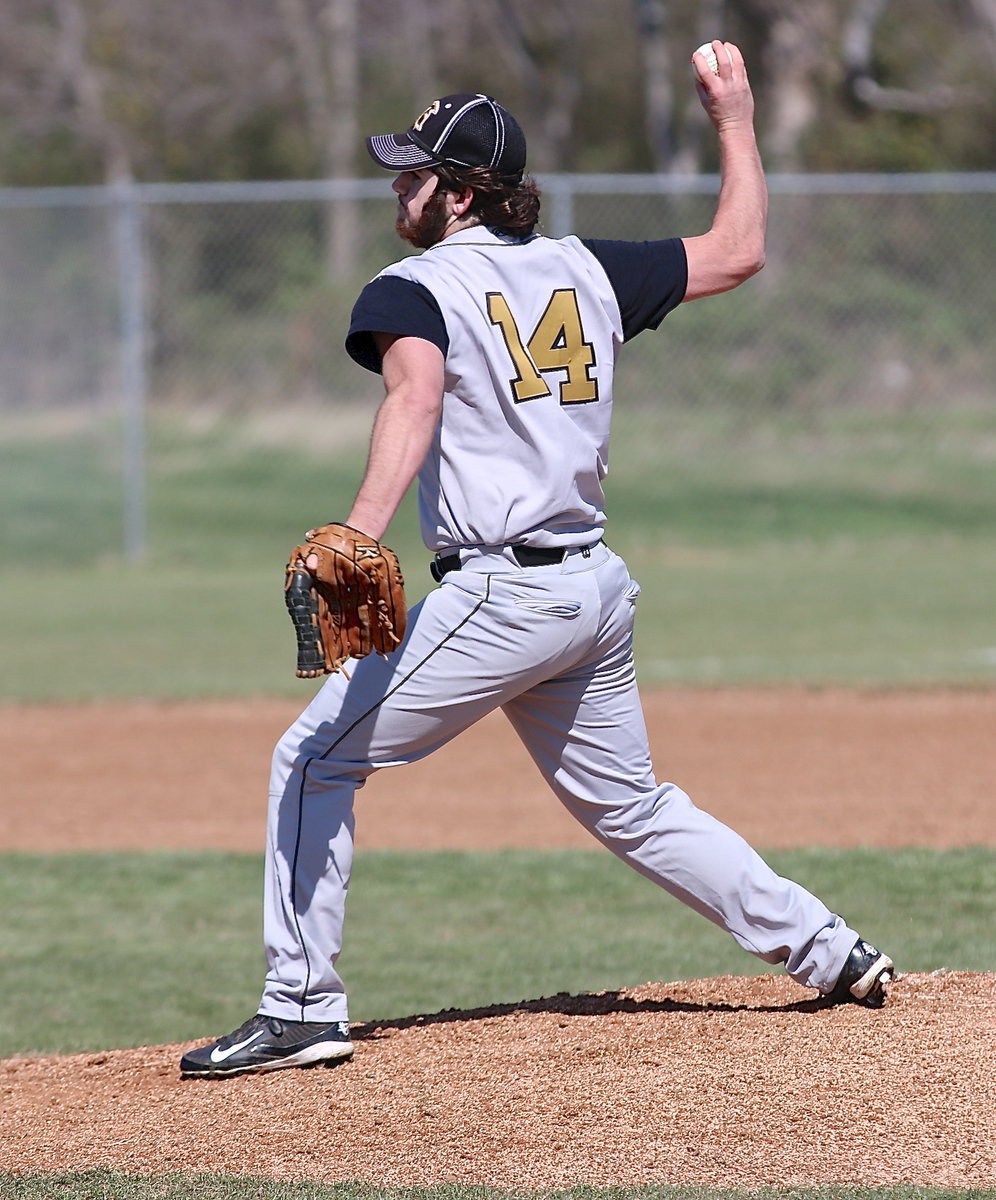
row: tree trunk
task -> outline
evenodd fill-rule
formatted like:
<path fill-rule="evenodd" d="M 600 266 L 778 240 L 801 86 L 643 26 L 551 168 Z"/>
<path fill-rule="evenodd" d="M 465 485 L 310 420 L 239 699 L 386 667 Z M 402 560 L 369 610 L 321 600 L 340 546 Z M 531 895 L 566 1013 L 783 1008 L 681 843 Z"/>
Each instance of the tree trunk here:
<path fill-rule="evenodd" d="M 774 171 L 798 171 L 802 164 L 801 144 L 818 111 L 816 80 L 817 73 L 826 61 L 828 48 L 834 44 L 835 7 L 820 0 L 808 0 L 802 5 L 789 0 L 773 7 L 765 52 L 766 77 L 772 82 L 763 150 L 768 169 Z"/>
<path fill-rule="evenodd" d="M 328 174 L 331 179 L 351 179 L 355 174 L 359 126 L 357 102 L 359 90 L 359 64 L 357 0 L 327 0 L 325 15 L 327 26 L 327 54 L 331 101 L 326 148 Z M 356 199 L 337 199 L 331 203 L 327 260 L 332 278 L 346 277 L 356 271 L 360 215 Z"/>
<path fill-rule="evenodd" d="M 695 174 L 701 172 L 706 142 L 706 133 L 711 128 L 709 120 L 694 91 L 694 78 L 692 69 L 689 65 L 688 86 L 691 98 L 686 105 L 677 147 L 672 164 L 672 171 L 677 174 Z M 725 0 L 701 0 L 696 27 L 696 47 L 689 47 L 688 58 L 698 45 L 718 39 L 725 40 Z"/>
<path fill-rule="evenodd" d="M 671 170 L 675 153 L 674 136 L 674 90 L 667 34 L 667 0 L 634 0 L 636 12 L 638 38 L 642 62 L 645 123 L 653 170 L 660 173 Z"/>
<path fill-rule="evenodd" d="M 291 48 L 303 96 L 308 129 L 323 176 L 332 179 L 351 179 L 355 173 L 356 145 L 359 136 L 356 103 L 358 85 L 357 0 L 325 0 L 317 29 L 303 0 L 279 0 L 280 10 Z M 355 271 L 359 217 L 354 199 L 336 199 L 329 202 L 325 216 L 322 255 L 330 278 L 346 277 Z"/>
<path fill-rule="evenodd" d="M 56 0 L 56 12 L 59 29 L 58 55 L 61 71 L 75 98 L 79 125 L 84 137 L 97 145 L 102 159 L 105 182 L 112 186 L 131 182 L 133 175 L 131 163 L 121 132 L 107 114 L 102 81 L 87 51 L 87 21 L 79 0 Z"/>

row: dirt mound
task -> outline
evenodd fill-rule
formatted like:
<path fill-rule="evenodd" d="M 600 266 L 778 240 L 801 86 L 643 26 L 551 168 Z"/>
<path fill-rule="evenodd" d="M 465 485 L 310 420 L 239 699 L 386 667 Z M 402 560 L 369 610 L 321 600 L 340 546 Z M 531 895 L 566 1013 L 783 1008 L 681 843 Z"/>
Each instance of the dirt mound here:
<path fill-rule="evenodd" d="M 991 1035 L 996 1022 L 996 977 L 966 973 L 908 975 L 894 985 L 889 1005 L 877 1013 L 851 1006 L 823 1009 L 791 981 L 775 976 L 661 984 L 590 996 L 564 996 L 473 1012 L 455 1012 L 356 1027 L 357 1054 L 350 1063 L 219 1081 L 179 1080 L 179 1045 L 57 1058 L 13 1059 L 0 1064 L 3 1128 L 0 1138 L 0 1169 L 27 1172 L 112 1168 L 134 1173 L 218 1172 L 278 1179 L 422 1186 L 455 1183 L 538 1188 L 680 1183 L 717 1186 L 837 1184 L 984 1187 L 996 1183 L 996 1104 Z"/>

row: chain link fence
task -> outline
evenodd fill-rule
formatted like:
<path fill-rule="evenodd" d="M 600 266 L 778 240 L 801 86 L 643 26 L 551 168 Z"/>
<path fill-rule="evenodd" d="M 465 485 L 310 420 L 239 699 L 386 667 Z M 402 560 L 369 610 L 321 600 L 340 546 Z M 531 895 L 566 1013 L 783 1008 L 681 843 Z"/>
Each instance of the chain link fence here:
<path fill-rule="evenodd" d="M 17 505 L 57 515 L 87 478 L 95 543 L 110 549 L 97 529 L 116 528 L 126 554 L 137 558 L 144 550 L 146 515 L 144 460 L 149 415 L 168 408 L 245 412 L 311 405 L 339 406 L 380 397 L 380 381 L 355 366 L 341 349 L 352 303 L 364 283 L 403 251 L 393 231 L 394 199 L 386 179 L 264 184 L 144 185 L 115 189 L 0 190 L 0 409 L 9 521 L 17 521 Z M 751 421 L 787 413 L 815 416 L 844 406 L 921 413 L 926 438 L 952 408 L 996 408 L 996 355 L 990 328 L 996 303 L 993 261 L 996 237 L 996 174 L 926 176 L 772 176 L 768 263 L 764 272 L 735 292 L 678 309 L 657 334 L 643 334 L 628 349 L 619 381 L 619 403 L 696 411 L 735 409 Z M 542 179 L 544 233 L 637 239 L 696 234 L 708 229 L 719 181 L 716 177 L 557 176 Z M 42 439 L 47 458 L 23 452 Z"/>

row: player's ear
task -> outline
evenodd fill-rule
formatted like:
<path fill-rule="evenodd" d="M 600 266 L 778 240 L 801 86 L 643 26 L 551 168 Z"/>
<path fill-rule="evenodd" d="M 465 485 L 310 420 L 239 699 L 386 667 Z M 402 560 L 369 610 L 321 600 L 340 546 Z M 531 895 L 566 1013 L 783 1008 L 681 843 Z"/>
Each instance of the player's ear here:
<path fill-rule="evenodd" d="M 474 192 L 472 187 L 466 187 L 459 192 L 453 191 L 450 193 L 453 198 L 453 212 L 456 217 L 463 217 L 473 202 L 474 196 Z"/>

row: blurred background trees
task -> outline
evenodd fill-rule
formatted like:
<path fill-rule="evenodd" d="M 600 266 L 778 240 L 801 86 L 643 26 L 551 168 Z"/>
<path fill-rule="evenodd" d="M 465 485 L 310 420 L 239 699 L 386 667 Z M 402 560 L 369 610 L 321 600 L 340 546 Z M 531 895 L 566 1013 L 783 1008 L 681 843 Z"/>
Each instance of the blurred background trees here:
<path fill-rule="evenodd" d="M 5 0 L 0 9 L 0 186 L 91 184 L 122 179 L 151 181 L 346 177 L 372 173 L 359 135 L 401 128 L 435 95 L 461 89 L 493 93 L 519 115 L 529 134 L 534 171 L 711 171 L 713 140 L 705 136 L 687 62 L 692 48 L 712 36 L 728 37 L 744 49 L 758 101 L 758 124 L 769 171 L 989 170 L 996 159 L 996 0 L 673 0 L 327 0 L 176 0 L 154 6 L 142 0 Z"/>

